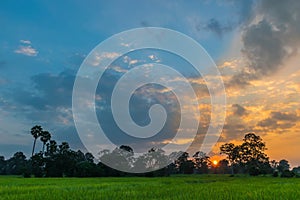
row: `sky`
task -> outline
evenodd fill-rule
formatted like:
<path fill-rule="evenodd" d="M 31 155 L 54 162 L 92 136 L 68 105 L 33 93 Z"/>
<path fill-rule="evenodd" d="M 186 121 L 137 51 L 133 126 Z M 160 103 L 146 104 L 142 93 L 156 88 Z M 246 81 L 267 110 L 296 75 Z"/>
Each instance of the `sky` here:
<path fill-rule="evenodd" d="M 218 142 L 209 155 L 217 156 L 219 146 L 227 142 L 240 142 L 246 133 L 253 132 L 261 136 L 266 143 L 270 159 L 287 159 L 293 167 L 300 165 L 300 91 L 300 58 L 299 54 L 300 40 L 300 2 L 296 0 L 278 1 L 257 0 L 187 1 L 160 1 L 156 0 L 146 1 L 129 0 L 121 1 L 71 1 L 5 0 L 0 3 L 0 95 L 0 154 L 8 157 L 18 150 L 30 155 L 33 139 L 30 133 L 31 127 L 38 124 L 52 133 L 54 139 L 58 141 L 68 141 L 73 149 L 85 149 L 74 124 L 72 109 L 72 91 L 77 72 L 83 62 L 97 45 L 115 34 L 134 28 L 161 27 L 171 29 L 185 34 L 201 44 L 217 65 L 225 86 L 227 99 L 225 124 Z M 173 93 L 158 85 L 147 85 L 136 90 L 131 100 L 131 116 L 137 124 L 144 126 L 149 123 L 148 109 L 154 104 L 162 104 L 167 110 L 168 118 L 164 127 L 157 137 L 153 137 L 151 143 L 123 136 L 122 132 L 114 121 L 110 108 L 111 93 L 114 85 L 128 70 L 140 64 L 153 62 L 170 65 L 181 73 L 191 82 L 201 105 L 197 108 L 193 104 L 183 109 L 194 110 L 200 109 L 198 137 L 200 141 L 207 129 L 211 114 L 210 98 L 203 77 L 199 76 L 185 60 L 167 52 L 150 49 L 146 49 L 123 55 L 115 60 L 100 80 L 95 102 L 100 125 L 109 133 L 108 137 L 116 144 L 126 143 L 141 151 L 155 145 L 162 146 L 171 138 L 178 127 L 179 116 L 178 111 L 179 105 Z M 176 145 L 181 145 L 191 139 L 187 136 L 179 139 Z M 199 150 L 199 145 L 196 141 L 190 149 Z M 186 129 L 186 135 L 190 130 Z"/>

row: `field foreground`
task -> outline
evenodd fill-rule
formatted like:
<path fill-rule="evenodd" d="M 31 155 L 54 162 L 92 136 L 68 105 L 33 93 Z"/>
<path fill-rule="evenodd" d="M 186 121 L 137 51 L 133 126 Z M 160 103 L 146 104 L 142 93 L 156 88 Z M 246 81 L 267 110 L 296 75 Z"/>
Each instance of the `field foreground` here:
<path fill-rule="evenodd" d="M 87 200 L 92 199 L 136 199 L 140 200 L 145 199 L 210 199 L 216 200 L 223 199 L 300 199 L 300 178 L 294 178 L 290 179 L 267 177 L 231 177 L 220 175 L 208 175 L 204 176 L 192 175 L 190 176 L 182 176 L 155 178 L 137 178 L 133 177 L 125 178 L 32 178 L 28 179 L 15 177 L 0 177 L 0 199 L 10 200 L 17 199 L 41 199 L 45 200 L 56 199 L 54 200 L 81 199 Z"/>

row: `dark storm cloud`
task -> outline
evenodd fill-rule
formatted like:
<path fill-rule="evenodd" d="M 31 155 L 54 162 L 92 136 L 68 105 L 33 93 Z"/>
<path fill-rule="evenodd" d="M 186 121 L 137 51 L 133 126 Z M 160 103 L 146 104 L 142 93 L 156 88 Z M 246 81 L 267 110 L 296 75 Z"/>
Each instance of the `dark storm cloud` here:
<path fill-rule="evenodd" d="M 55 74 L 45 73 L 36 75 L 31 78 L 34 88 L 31 90 L 25 90 L 22 88 L 18 88 L 14 91 L 13 97 L 15 101 L 24 106 L 30 106 L 35 109 L 43 110 L 54 109 L 58 107 L 70 107 L 72 99 L 72 92 L 75 76 L 72 72 L 65 71 L 59 74 Z"/>
<path fill-rule="evenodd" d="M 280 32 L 274 31 L 271 24 L 265 20 L 262 21 L 245 29 L 245 32 L 243 36 L 244 49 L 242 51 L 246 56 L 248 58 L 249 64 L 250 69 L 253 69 L 257 74 L 262 75 L 268 75 L 275 71 L 280 65 L 285 57 L 287 53 L 283 46 L 284 42 L 281 37 Z"/>
<path fill-rule="evenodd" d="M 277 120 L 271 118 L 267 118 L 267 119 L 260 121 L 257 125 L 261 127 L 273 130 L 278 129 L 287 129 L 295 126 L 297 124 L 289 122 L 280 123 L 279 124 Z M 277 130 L 278 133 L 280 133 L 280 130 Z"/>
<path fill-rule="evenodd" d="M 232 106 L 233 110 L 233 114 L 238 116 L 242 116 L 247 115 L 247 112 L 245 108 L 238 104 L 233 104 Z"/>
<path fill-rule="evenodd" d="M 240 73 L 236 74 L 234 74 L 230 80 L 230 81 L 225 83 L 225 86 L 230 87 L 236 88 L 240 87 L 244 87 L 245 86 L 250 85 L 250 81 L 258 78 L 258 76 L 256 74 L 248 72 L 244 70 Z"/>
<path fill-rule="evenodd" d="M 250 125 L 246 122 L 242 120 L 235 120 L 229 119 L 224 126 L 222 134 L 220 138 L 220 141 L 225 142 L 227 142 L 231 140 L 239 140 L 243 138 L 246 133 L 253 132 L 262 136 L 263 134 L 264 136 L 267 132 L 256 126 Z M 266 121 L 264 125 L 268 124 L 271 126 L 273 126 L 273 121 Z"/>
<path fill-rule="evenodd" d="M 295 114 L 297 113 L 290 113 L 276 112 L 272 112 L 271 114 L 271 118 L 282 121 L 286 121 L 295 122 L 299 120 L 299 117 Z"/>
<path fill-rule="evenodd" d="M 208 23 L 204 25 L 203 29 L 211 32 L 215 33 L 217 36 L 222 37 L 223 34 L 232 30 L 234 28 L 230 25 L 224 25 L 220 23 L 217 19 L 213 18 L 211 19 L 207 22 Z"/>
<path fill-rule="evenodd" d="M 271 112 L 270 116 L 267 118 L 259 122 L 257 125 L 264 128 L 276 129 L 278 128 L 285 129 L 290 128 L 296 125 L 296 122 L 299 121 L 299 115 L 298 117 L 296 113 L 291 113 L 275 112 Z"/>
<path fill-rule="evenodd" d="M 46 130 L 50 131 L 53 139 L 57 140 L 58 142 L 67 141 L 72 147 L 77 148 L 84 149 L 82 144 L 79 138 L 73 122 L 73 118 L 71 109 L 72 97 L 72 91 L 75 78 L 75 73 L 72 71 L 65 71 L 59 74 L 50 74 L 46 73 L 34 75 L 31 80 L 34 87 L 30 90 L 25 90 L 21 87 L 12 90 L 10 95 L 6 95 L 13 99 L 13 106 L 6 105 L 6 110 L 9 110 L 19 116 L 25 117 L 29 122 L 33 122 L 32 126 L 39 124 Z"/>
<path fill-rule="evenodd" d="M 300 36 L 300 16 L 299 12 L 300 6 L 300 1 L 295 0 L 279 1 L 274 1 L 262 0 L 259 1 L 253 14 L 253 16 L 260 16 L 258 23 L 249 23 L 244 25 L 242 39 L 243 47 L 242 52 L 247 60 L 247 65 L 241 73 L 235 75 L 228 85 L 231 86 L 243 86 L 249 84 L 250 80 L 259 79 L 265 76 L 271 75 L 280 68 L 286 59 L 296 54 L 298 50 L 300 42 L 299 34 Z"/>
<path fill-rule="evenodd" d="M 248 113 L 246 109 L 242 106 L 238 104 L 232 104 L 231 109 L 232 107 L 233 114 L 229 115 L 223 128 L 223 136 L 221 136 L 221 140 L 225 139 L 226 141 L 231 140 L 238 139 L 242 137 L 245 133 L 249 132 L 254 131 L 255 127 L 251 126 L 243 121 L 242 116 L 248 115 Z"/>
<path fill-rule="evenodd" d="M 242 138 L 245 133 L 250 132 L 254 130 L 254 127 L 250 127 L 242 121 L 230 120 L 230 122 L 228 122 L 224 125 L 223 130 L 223 132 L 221 136 L 221 140 L 227 141 L 234 140 Z"/>
<path fill-rule="evenodd" d="M 136 93 L 132 96 L 130 104 L 130 112 L 133 119 L 137 124 L 143 126 L 147 125 L 150 121 L 148 113 L 151 106 L 158 103 L 164 106 L 168 113 L 167 122 L 158 135 L 147 140 L 128 137 L 116 124 L 112 115 L 110 104 L 111 94 L 120 75 L 108 69 L 101 78 L 99 82 L 99 86 L 97 90 L 97 94 L 101 98 L 96 100 L 96 110 L 99 122 L 104 131 L 108 135 L 110 140 L 118 146 L 124 144 L 132 146 L 136 152 L 141 151 L 148 150 L 153 147 L 163 147 L 165 141 L 173 138 L 179 123 L 180 116 L 176 110 L 179 110 L 178 103 L 174 94 L 168 92 L 164 92 L 160 85 L 147 85 L 136 91 Z M 39 74 L 32 77 L 32 82 L 34 87 L 31 91 L 20 89 L 15 90 L 12 95 L 17 103 L 17 110 L 29 120 L 41 125 L 53 134 L 53 139 L 60 141 L 68 141 L 73 148 L 83 148 L 77 132 L 74 125 L 71 107 L 72 105 L 72 93 L 75 76 L 74 71 L 65 71 L 59 74 Z M 88 86 L 90 80 L 86 80 Z M 83 95 L 87 91 L 83 91 Z"/>
<path fill-rule="evenodd" d="M 278 124 L 277 125 L 277 121 L 276 120 L 271 118 L 266 118 L 268 119 L 265 119 L 261 121 L 257 124 L 258 126 L 267 128 L 276 129 Z"/>
<path fill-rule="evenodd" d="M 66 107 L 70 107 L 72 98 L 72 91 L 75 78 L 75 75 L 71 74 L 67 72 L 63 72 L 58 75 L 46 74 L 40 74 L 32 77 L 32 79 L 36 89 L 41 95 L 40 99 L 40 103 L 44 105 L 45 106 L 56 107 L 61 106 Z"/>

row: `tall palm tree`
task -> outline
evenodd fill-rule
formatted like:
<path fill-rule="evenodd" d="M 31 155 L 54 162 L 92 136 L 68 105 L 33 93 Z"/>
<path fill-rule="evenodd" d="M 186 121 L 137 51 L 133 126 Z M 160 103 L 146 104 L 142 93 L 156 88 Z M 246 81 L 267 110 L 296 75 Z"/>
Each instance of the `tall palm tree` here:
<path fill-rule="evenodd" d="M 32 156 L 33 156 L 36 144 L 36 141 L 40 136 L 43 131 L 42 127 L 37 125 L 31 128 L 31 134 L 34 138 L 34 140 L 32 152 Z"/>
<path fill-rule="evenodd" d="M 42 151 L 44 154 L 44 149 L 47 142 L 50 141 L 51 137 L 51 134 L 47 131 L 42 131 L 41 134 L 41 138 L 40 139 L 43 143 Z"/>

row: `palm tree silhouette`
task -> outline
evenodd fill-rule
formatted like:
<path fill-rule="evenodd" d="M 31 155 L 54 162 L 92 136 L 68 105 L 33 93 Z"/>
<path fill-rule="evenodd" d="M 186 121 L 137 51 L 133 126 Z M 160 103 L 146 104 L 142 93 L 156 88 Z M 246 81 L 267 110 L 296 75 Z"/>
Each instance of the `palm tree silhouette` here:
<path fill-rule="evenodd" d="M 43 143 L 42 152 L 44 153 L 45 146 L 48 141 L 50 141 L 51 137 L 51 134 L 47 131 L 42 131 L 40 136 L 42 137 L 40 139 Z"/>
<path fill-rule="evenodd" d="M 35 125 L 37 126 L 32 127 L 31 130 L 31 134 L 34 138 L 34 140 L 32 152 L 32 156 L 33 156 L 36 144 L 36 140 L 40 137 L 42 132 L 43 132 L 43 130 L 41 126 Z"/>

